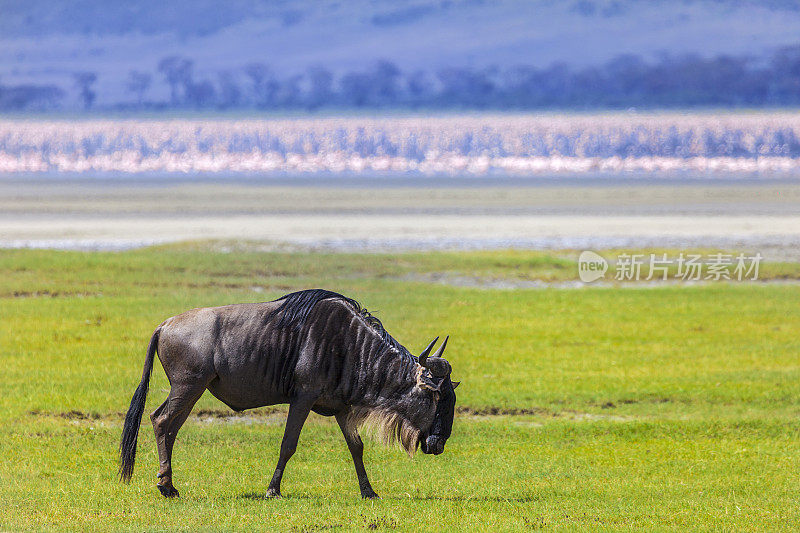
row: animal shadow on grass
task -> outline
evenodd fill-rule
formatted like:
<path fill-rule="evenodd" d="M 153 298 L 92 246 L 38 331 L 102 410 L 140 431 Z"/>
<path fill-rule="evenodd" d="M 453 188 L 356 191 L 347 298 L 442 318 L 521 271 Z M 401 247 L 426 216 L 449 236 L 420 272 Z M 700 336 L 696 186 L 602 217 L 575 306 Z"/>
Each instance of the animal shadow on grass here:
<path fill-rule="evenodd" d="M 326 496 L 320 495 L 314 495 L 306 493 L 289 493 L 286 495 L 282 495 L 280 499 L 289 500 L 321 500 L 326 499 Z M 249 492 L 238 495 L 237 499 L 243 499 L 259 501 L 270 501 L 274 498 L 267 498 L 264 491 L 261 492 Z"/>
<path fill-rule="evenodd" d="M 471 501 L 528 503 L 540 500 L 535 496 L 501 497 L 503 496 L 418 496 L 380 496 L 383 501 L 408 501 L 406 500 L 427 501 L 466 502 Z M 310 500 L 329 500 L 331 495 L 317 495 L 305 493 L 297 493 L 281 497 L 285 499 Z M 238 499 L 244 499 L 262 501 L 268 501 L 271 499 L 266 497 L 264 493 L 249 492 L 238 495 Z M 353 499 L 359 498 L 357 495 L 353 495 Z"/>
<path fill-rule="evenodd" d="M 438 501 L 461 502 L 474 502 L 478 501 L 491 502 L 502 502 L 525 503 L 533 502 L 539 500 L 539 497 L 529 496 L 511 497 L 493 496 L 415 496 L 410 498 L 404 498 L 400 497 L 388 499 L 396 499 L 400 500 L 409 499 L 421 501 Z"/>

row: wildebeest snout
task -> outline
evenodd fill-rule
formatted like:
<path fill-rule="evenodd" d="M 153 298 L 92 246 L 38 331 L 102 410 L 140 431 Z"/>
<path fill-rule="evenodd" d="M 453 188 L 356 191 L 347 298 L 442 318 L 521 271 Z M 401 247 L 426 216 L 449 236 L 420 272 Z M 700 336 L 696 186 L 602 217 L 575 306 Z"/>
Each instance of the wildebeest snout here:
<path fill-rule="evenodd" d="M 437 455 L 441 454 L 444 450 L 445 440 L 435 435 L 429 435 L 426 439 L 422 441 L 421 446 L 423 453 Z"/>

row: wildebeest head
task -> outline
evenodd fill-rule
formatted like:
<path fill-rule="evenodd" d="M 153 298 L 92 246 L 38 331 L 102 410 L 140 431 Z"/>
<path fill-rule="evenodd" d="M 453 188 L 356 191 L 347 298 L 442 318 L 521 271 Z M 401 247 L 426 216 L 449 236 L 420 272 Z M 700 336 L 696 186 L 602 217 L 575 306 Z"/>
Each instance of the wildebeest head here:
<path fill-rule="evenodd" d="M 418 386 L 434 396 L 436 407 L 432 422 L 427 430 L 421 431 L 419 435 L 419 445 L 423 453 L 437 455 L 442 453 L 446 442 L 451 434 L 454 416 L 456 397 L 454 390 L 460 382 L 452 382 L 450 376 L 452 369 L 448 361 L 442 358 L 449 335 L 433 355 L 428 355 L 439 338 L 434 339 L 419 356 L 420 371 L 418 378 Z"/>

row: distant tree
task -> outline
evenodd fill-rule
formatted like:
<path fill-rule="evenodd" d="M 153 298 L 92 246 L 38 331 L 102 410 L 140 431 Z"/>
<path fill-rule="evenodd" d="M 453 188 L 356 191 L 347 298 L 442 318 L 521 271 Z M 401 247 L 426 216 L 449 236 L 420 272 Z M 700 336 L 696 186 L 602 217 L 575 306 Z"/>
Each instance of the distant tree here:
<path fill-rule="evenodd" d="M 270 69 L 263 63 L 254 62 L 246 65 L 244 69 L 245 74 L 250 78 L 253 97 L 254 101 L 257 102 L 262 98 L 264 85 L 270 73 Z"/>
<path fill-rule="evenodd" d="M 761 90 L 756 86 L 749 85 L 748 60 L 745 58 L 722 55 L 704 62 L 707 75 L 701 78 L 701 88 L 704 94 L 709 94 L 708 101 L 713 104 L 720 105 L 740 106 L 754 98 L 759 99 L 758 92 L 762 92 L 761 97 L 765 97 L 766 85 Z M 753 94 L 748 94 L 751 90 Z"/>
<path fill-rule="evenodd" d="M 313 66 L 308 69 L 307 74 L 309 85 L 309 90 L 307 100 L 308 108 L 315 109 L 330 103 L 333 95 L 332 89 L 333 83 L 333 76 L 330 71 L 321 66 Z"/>
<path fill-rule="evenodd" d="M 0 86 L 0 109 L 5 110 L 26 110 L 30 109 L 45 110 L 56 108 L 65 95 L 65 91 L 59 87 L 54 85 L 28 85 L 8 86 Z"/>
<path fill-rule="evenodd" d="M 769 90 L 769 98 L 772 103 L 787 104 L 797 104 L 800 100 L 800 45 L 790 47 L 786 47 L 779 50 L 774 54 L 770 62 L 771 78 Z"/>
<path fill-rule="evenodd" d="M 592 67 L 587 67 L 573 74 L 572 79 L 572 105 L 581 108 L 591 108 L 606 104 L 608 91 L 606 85 L 606 79 L 603 72 L 600 68 Z"/>
<path fill-rule="evenodd" d="M 639 105 L 643 102 L 646 96 L 646 80 L 649 67 L 639 55 L 626 54 L 615 57 L 605 64 L 603 69 L 606 80 L 606 102 L 615 107 L 629 107 Z"/>
<path fill-rule="evenodd" d="M 767 59 L 739 56 L 663 55 L 648 61 L 637 55 L 622 55 L 600 65 L 577 68 L 559 62 L 546 68 L 523 65 L 505 69 L 452 66 L 432 72 L 418 70 L 405 74 L 391 61 L 379 60 L 364 70 L 349 72 L 338 78 L 322 65 L 311 66 L 304 74 L 279 79 L 263 62 L 252 62 L 240 70 L 223 70 L 211 81 L 194 82 L 192 60 L 181 56 L 164 57 L 158 64 L 158 71 L 170 88 L 171 103 L 202 107 L 215 105 L 229 107 L 250 103 L 258 107 L 317 108 L 334 103 L 355 107 L 376 107 L 393 105 L 477 108 L 617 108 L 634 107 L 800 105 L 800 49 L 800 45 L 780 49 Z M 48 100 L 58 101 L 58 88 L 49 91 L 37 86 L 0 87 L 0 106 L 5 108 L 49 105 Z M 149 73 L 131 70 L 125 84 L 141 107 L 154 79 Z M 96 74 L 76 73 L 74 77 L 83 106 L 88 109 L 94 105 Z M 584 7 L 600 3 L 583 2 Z"/>
<path fill-rule="evenodd" d="M 145 72 L 134 70 L 130 70 L 126 84 L 128 91 L 134 94 L 136 98 L 137 104 L 140 108 L 143 105 L 144 95 L 152 83 L 152 75 Z"/>
<path fill-rule="evenodd" d="M 250 78 L 254 104 L 259 107 L 269 107 L 275 105 L 280 85 L 269 68 L 262 63 L 254 62 L 245 66 L 244 72 Z"/>
<path fill-rule="evenodd" d="M 542 83 L 540 79 L 541 75 L 539 70 L 531 66 L 523 65 L 519 65 L 506 70 L 503 75 L 502 79 L 503 93 L 502 99 L 506 107 L 521 108 L 527 108 L 540 106 L 543 99 Z"/>
<path fill-rule="evenodd" d="M 96 94 L 92 87 L 97 79 L 97 74 L 90 72 L 80 72 L 72 74 L 75 84 L 79 91 L 79 96 L 86 110 L 90 109 L 93 103 L 96 98 Z"/>
<path fill-rule="evenodd" d="M 433 97 L 434 89 L 432 81 L 427 72 L 421 70 L 417 70 L 409 74 L 406 78 L 406 87 L 410 103 L 414 106 L 420 105 L 428 101 Z"/>
<path fill-rule="evenodd" d="M 552 64 L 541 72 L 537 78 L 541 85 L 542 98 L 540 105 L 548 107 L 562 107 L 571 105 L 574 101 L 574 96 L 573 92 L 575 77 L 568 65 L 562 62 L 557 62 Z"/>
<path fill-rule="evenodd" d="M 724 87 L 711 88 L 708 84 L 709 75 L 707 61 L 697 54 L 689 54 L 674 56 L 664 54 L 652 68 L 648 69 L 646 84 L 648 95 L 647 99 L 649 105 L 675 106 L 686 105 L 712 105 L 720 101 L 717 91 L 725 91 Z"/>
<path fill-rule="evenodd" d="M 352 72 L 344 75 L 340 81 L 340 92 L 345 103 L 353 106 L 360 107 L 367 105 L 370 98 L 372 77 L 364 73 Z"/>
<path fill-rule="evenodd" d="M 401 75 L 400 69 L 393 63 L 387 60 L 380 60 L 372 67 L 372 84 L 371 91 L 374 96 L 374 102 L 379 105 L 392 104 L 396 104 L 398 93 L 398 81 Z"/>
<path fill-rule="evenodd" d="M 477 71 L 467 68 L 445 68 L 438 71 L 438 77 L 442 85 L 442 95 L 444 105 L 456 105 L 472 107 L 484 107 L 491 103 L 496 84 L 492 79 L 490 71 L 486 70 Z"/>
<path fill-rule="evenodd" d="M 472 90 L 470 76 L 470 71 L 464 68 L 443 68 L 438 71 L 437 76 L 442 88 L 441 92 L 442 102 L 445 106 L 461 105 L 465 104 L 469 94 Z"/>
<path fill-rule="evenodd" d="M 180 94 L 180 89 L 183 88 L 183 96 L 186 100 L 188 95 L 193 84 L 193 63 L 190 59 L 179 56 L 169 56 L 162 59 L 158 64 L 158 71 L 162 74 L 169 85 L 172 105 L 178 105 L 181 101 Z"/>
<path fill-rule="evenodd" d="M 212 83 L 208 80 L 203 80 L 197 83 L 190 82 L 189 86 L 185 88 L 186 92 L 185 97 L 187 103 L 198 108 L 204 108 L 213 106 L 216 98 L 216 92 Z"/>
<path fill-rule="evenodd" d="M 275 98 L 276 103 L 282 106 L 291 108 L 296 107 L 301 104 L 302 98 L 301 84 L 303 77 L 300 75 L 295 75 L 278 82 Z"/>
<path fill-rule="evenodd" d="M 235 75 L 232 71 L 227 70 L 218 72 L 219 100 L 220 107 L 227 108 L 234 107 L 241 104 L 242 97 L 242 93 L 236 79 Z"/>

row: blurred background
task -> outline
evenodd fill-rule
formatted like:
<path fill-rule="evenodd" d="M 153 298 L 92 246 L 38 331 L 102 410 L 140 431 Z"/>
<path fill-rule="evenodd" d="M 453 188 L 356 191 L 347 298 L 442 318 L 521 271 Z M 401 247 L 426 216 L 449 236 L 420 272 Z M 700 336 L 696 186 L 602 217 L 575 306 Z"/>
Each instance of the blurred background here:
<path fill-rule="evenodd" d="M 707 0 L 660 1 L 612 0 L 537 1 L 427 0 L 379 1 L 231 1 L 222 6 L 210 0 L 165 2 L 150 1 L 110 4 L 97 0 L 66 2 L 37 1 L 0 3 L 1 110 L 10 111 L 59 109 L 66 110 L 268 109 L 313 110 L 324 108 L 528 109 L 717 106 L 788 106 L 800 103 L 800 8 L 795 1 Z"/>
<path fill-rule="evenodd" d="M 106 3 L 93 0 L 58 3 L 37 0 L 0 2 L 0 185 L 6 192 L 0 223 L 0 240 L 7 246 L 124 247 L 203 236 L 346 247 L 560 247 L 630 245 L 756 245 L 787 249 L 799 242 L 797 175 L 800 171 L 800 7 L 793 1 L 701 0 L 639 2 L 634 0 L 516 1 L 232 1 Z M 383 232 L 367 231 L 363 216 Z"/>

